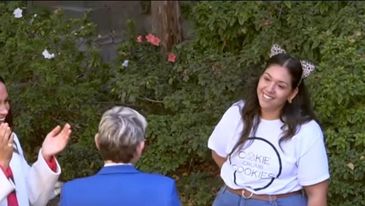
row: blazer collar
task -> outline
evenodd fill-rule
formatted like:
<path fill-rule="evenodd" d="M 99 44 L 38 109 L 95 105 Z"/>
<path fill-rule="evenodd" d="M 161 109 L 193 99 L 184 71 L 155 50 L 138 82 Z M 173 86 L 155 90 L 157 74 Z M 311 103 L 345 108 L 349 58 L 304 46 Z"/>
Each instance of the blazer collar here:
<path fill-rule="evenodd" d="M 117 165 L 113 166 L 105 166 L 96 174 L 101 175 L 109 174 L 122 173 L 141 173 L 132 165 Z"/>

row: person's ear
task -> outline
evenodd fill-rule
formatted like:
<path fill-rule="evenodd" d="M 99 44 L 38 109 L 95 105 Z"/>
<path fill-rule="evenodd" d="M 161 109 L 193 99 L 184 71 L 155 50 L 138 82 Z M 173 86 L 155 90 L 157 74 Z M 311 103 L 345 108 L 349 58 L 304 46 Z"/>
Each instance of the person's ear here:
<path fill-rule="evenodd" d="M 131 161 L 131 163 L 135 164 L 140 158 L 143 152 L 143 150 L 145 145 L 145 141 L 144 140 L 138 143 L 133 157 Z"/>
<path fill-rule="evenodd" d="M 288 98 L 288 102 L 291 103 L 292 103 L 292 101 L 296 96 L 297 95 L 299 90 L 298 87 L 296 87 L 289 96 Z"/>
<path fill-rule="evenodd" d="M 99 133 L 96 133 L 94 138 L 95 144 L 97 149 L 99 150 Z"/>
<path fill-rule="evenodd" d="M 143 152 L 144 146 L 145 148 L 145 141 L 141 141 L 137 146 L 136 152 L 139 159 L 139 156 L 140 158 Z"/>

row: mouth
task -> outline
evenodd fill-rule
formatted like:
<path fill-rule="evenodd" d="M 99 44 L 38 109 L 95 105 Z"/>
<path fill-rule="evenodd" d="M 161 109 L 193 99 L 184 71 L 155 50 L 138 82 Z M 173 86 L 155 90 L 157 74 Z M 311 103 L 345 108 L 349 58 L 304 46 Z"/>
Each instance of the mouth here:
<path fill-rule="evenodd" d="M 262 94 L 264 100 L 270 100 L 275 99 L 273 97 L 264 93 L 263 92 L 263 96 Z"/>
<path fill-rule="evenodd" d="M 0 123 L 4 123 L 5 121 L 5 116 L 4 118 L 0 118 Z"/>

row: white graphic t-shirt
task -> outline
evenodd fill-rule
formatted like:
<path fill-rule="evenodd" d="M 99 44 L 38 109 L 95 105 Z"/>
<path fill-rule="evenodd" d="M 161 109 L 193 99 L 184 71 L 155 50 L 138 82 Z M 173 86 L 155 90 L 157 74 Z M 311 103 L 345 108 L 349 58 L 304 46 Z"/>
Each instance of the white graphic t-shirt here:
<path fill-rule="evenodd" d="M 302 125 L 295 136 L 289 140 L 281 142 L 279 147 L 279 140 L 282 135 L 283 130 L 281 128 L 283 124 L 280 119 L 274 120 L 268 120 L 260 119 L 260 123 L 255 135 L 251 135 L 243 147 L 235 150 L 235 152 L 229 155 L 231 151 L 240 137 L 243 128 L 243 124 L 241 118 L 241 110 L 245 104 L 242 100 L 233 104 L 225 113 L 215 128 L 208 141 L 208 147 L 213 150 L 220 156 L 227 158 L 221 169 L 221 176 L 227 186 L 236 189 L 244 188 L 257 194 L 281 194 L 301 190 L 303 186 L 316 184 L 329 178 L 328 161 L 323 138 L 323 134 L 318 124 L 313 120 Z"/>

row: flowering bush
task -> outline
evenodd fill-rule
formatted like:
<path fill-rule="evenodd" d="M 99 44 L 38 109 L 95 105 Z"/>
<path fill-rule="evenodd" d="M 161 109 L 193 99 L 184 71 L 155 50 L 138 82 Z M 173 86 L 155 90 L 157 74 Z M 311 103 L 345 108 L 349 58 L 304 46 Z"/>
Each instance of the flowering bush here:
<path fill-rule="evenodd" d="M 144 37 L 142 35 L 138 35 L 136 38 L 136 42 L 139 43 L 143 43 L 144 41 L 144 39 L 149 43 L 152 45 L 156 46 L 156 47 L 160 46 L 160 41 L 162 41 L 158 37 L 154 35 L 149 33 L 149 34 Z M 176 55 L 174 53 L 170 52 L 167 55 L 167 61 L 171 62 L 175 62 L 176 60 Z"/>
<path fill-rule="evenodd" d="M 293 55 L 313 61 L 318 68 L 306 81 L 312 92 L 315 109 L 324 128 L 330 160 L 331 177 L 329 205 L 365 205 L 363 192 L 365 149 L 363 126 L 365 122 L 364 84 L 365 74 L 364 48 L 365 42 L 363 32 L 365 5 L 357 2 L 339 2 L 331 4 L 320 2 L 273 2 L 269 3 L 251 2 L 199 2 L 194 5 L 190 16 L 195 24 L 196 38 L 190 43 L 185 42 L 175 47 L 173 53 L 165 54 L 160 53 L 160 39 L 153 34 L 139 35 L 131 32 L 130 40 L 120 44 L 118 61 L 111 69 L 102 63 L 92 44 L 94 25 L 85 18 L 64 20 L 61 10 L 50 12 L 35 10 L 31 12 L 20 2 L 0 3 L 0 47 L 2 51 L 0 58 L 1 75 L 7 80 L 16 122 L 15 130 L 19 135 L 28 154 L 35 155 L 45 133 L 57 123 L 70 122 L 74 127 L 72 144 L 60 158 L 64 173 L 62 178 L 65 180 L 94 173 L 101 163 L 93 144 L 93 137 L 102 111 L 115 103 L 119 103 L 134 107 L 146 115 L 149 123 L 146 152 L 137 166 L 144 170 L 164 173 L 173 176 L 177 181 L 184 205 L 210 205 L 221 182 L 218 169 L 213 162 L 206 144 L 211 131 L 227 107 L 245 93 L 244 82 L 262 69 L 272 43 L 277 42 Z"/>
<path fill-rule="evenodd" d="M 142 169 L 167 173 L 176 178 L 185 205 L 210 205 L 220 184 L 219 171 L 211 159 L 210 152 L 207 148 L 207 140 L 215 125 L 227 107 L 245 93 L 243 85 L 247 79 L 261 71 L 268 56 L 271 45 L 275 42 L 283 46 L 290 54 L 314 62 L 318 69 L 305 80 L 311 91 L 316 112 L 324 130 L 327 142 L 331 173 L 329 205 L 365 205 L 363 189 L 365 169 L 365 141 L 363 125 L 365 121 L 364 108 L 365 69 L 364 50 L 365 40 L 363 32 L 365 4 L 350 2 L 339 2 L 331 4 L 320 2 L 272 2 L 268 3 L 252 2 L 198 2 L 192 9 L 191 17 L 195 24 L 196 38 L 191 42 L 177 45 L 174 51 L 178 59 L 172 64 L 160 55 L 158 48 L 150 43 L 142 44 L 143 40 L 133 35 L 132 41 L 123 43 L 119 52 L 121 60 L 130 59 L 128 69 L 121 69 L 116 72 L 112 87 L 121 101 L 139 108 L 146 113 L 149 122 L 146 153 L 139 164 Z"/>
<path fill-rule="evenodd" d="M 176 60 L 176 55 L 173 53 L 169 53 L 168 56 L 168 61 L 171 62 L 175 62 Z"/>
<path fill-rule="evenodd" d="M 365 194 L 363 190 L 365 179 L 365 137 L 364 133 L 365 113 L 365 54 L 364 49 L 365 41 L 363 24 L 365 24 L 364 14 L 365 10 L 365 4 L 357 2 L 339 2 L 331 4 L 320 2 L 290 2 L 280 3 L 276 2 L 264 3 L 253 2 L 249 3 L 238 2 L 234 3 L 201 2 L 193 10 L 192 15 L 197 28 L 197 48 L 204 50 L 212 48 L 221 51 L 231 51 L 237 53 L 254 62 L 263 62 L 267 57 L 267 50 L 273 42 L 279 42 L 293 55 L 313 61 L 317 66 L 317 70 L 305 80 L 312 94 L 315 110 L 324 130 L 327 144 L 330 163 L 331 177 L 329 199 L 329 205 L 333 206 L 340 205 L 365 205 Z"/>
<path fill-rule="evenodd" d="M 246 69 L 238 70 L 237 66 L 244 60 L 231 54 L 219 55 L 216 51 L 212 50 L 200 53 L 195 50 L 192 44 L 181 44 L 174 48 L 174 52 L 166 55 L 160 53 L 160 48 L 152 43 L 154 37 L 147 35 L 146 39 L 151 39 L 146 41 L 143 36 L 138 36 L 132 33 L 130 40 L 121 44 L 119 51 L 119 65 L 114 78 L 111 79 L 114 94 L 126 105 L 132 105 L 144 113 L 149 123 L 147 138 L 147 147 L 142 158 L 136 165 L 146 171 L 161 172 L 172 176 L 178 180 L 178 185 L 185 205 L 208 205 L 219 183 L 219 178 L 212 179 L 211 177 L 216 175 L 216 167 L 212 164 L 209 152 L 206 145 L 207 138 L 215 121 L 229 104 L 237 98 L 246 79 L 236 78 L 248 73 Z M 122 65 L 128 58 L 128 68 Z M 195 199 L 195 195 L 200 197 Z"/>
<path fill-rule="evenodd" d="M 29 160 L 34 159 L 43 139 L 49 130 L 57 124 L 63 124 L 68 121 L 73 127 L 73 133 L 70 147 L 66 149 L 60 158 L 63 169 L 63 179 L 68 179 L 91 173 L 100 165 L 96 164 L 98 157 L 96 152 L 88 158 L 80 159 L 76 154 L 75 148 L 94 148 L 93 139 L 101 111 L 99 102 L 103 100 L 105 96 L 101 90 L 108 77 L 108 69 L 102 62 L 99 54 L 92 43 L 95 25 L 87 20 L 87 16 L 79 19 L 66 19 L 63 15 L 62 9 L 51 12 L 35 8 L 29 10 L 22 2 L 9 2 L 0 4 L 0 47 L 1 51 L 0 60 L 1 76 L 3 76 L 8 84 L 9 94 L 12 101 L 12 108 L 15 118 L 15 131 L 19 136 Z"/>
<path fill-rule="evenodd" d="M 152 34 L 147 34 L 149 35 L 145 35 L 147 36 L 145 37 L 147 41 L 148 42 L 155 46 L 159 46 L 160 42 L 160 39 Z"/>

